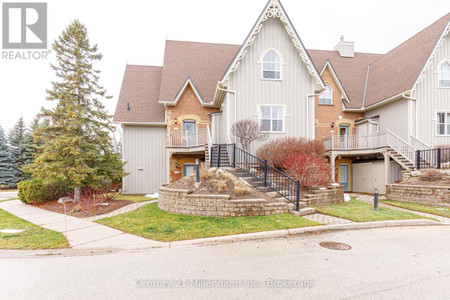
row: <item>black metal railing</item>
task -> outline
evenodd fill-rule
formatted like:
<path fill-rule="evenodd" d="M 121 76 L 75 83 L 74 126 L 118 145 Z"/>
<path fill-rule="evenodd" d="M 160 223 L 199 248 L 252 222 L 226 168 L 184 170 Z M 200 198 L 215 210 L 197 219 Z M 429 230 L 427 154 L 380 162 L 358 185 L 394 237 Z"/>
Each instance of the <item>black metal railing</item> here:
<path fill-rule="evenodd" d="M 224 166 L 222 161 L 224 157 L 227 157 L 225 164 L 240 170 L 257 179 L 263 182 L 263 186 L 271 189 L 292 203 L 296 204 L 296 210 L 299 211 L 300 191 L 300 182 L 292 178 L 263 160 L 237 147 L 236 144 L 227 144 L 225 145 L 219 145 L 211 147 L 211 155 L 210 159 L 212 167 L 219 167 Z"/>
<path fill-rule="evenodd" d="M 450 169 L 450 148 L 435 148 L 437 149 L 421 150 L 416 150 L 416 165 L 417 169 Z"/>

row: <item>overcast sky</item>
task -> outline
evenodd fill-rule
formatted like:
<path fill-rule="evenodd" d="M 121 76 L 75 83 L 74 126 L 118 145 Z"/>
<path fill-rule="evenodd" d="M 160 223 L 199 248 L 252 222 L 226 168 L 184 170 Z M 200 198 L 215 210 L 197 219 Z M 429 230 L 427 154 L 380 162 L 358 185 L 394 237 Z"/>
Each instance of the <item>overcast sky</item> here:
<path fill-rule="evenodd" d="M 126 64 L 162 65 L 165 39 L 206 42 L 241 44 L 266 4 L 266 0 L 217 0 L 111 1 L 80 0 L 72 1 L 52 0 L 48 2 L 48 34 L 49 46 L 72 20 L 78 19 L 87 26 L 91 42 L 97 44 L 104 58 L 97 66 L 102 72 L 101 81 L 113 98 L 104 103 L 113 115 Z M 300 37 L 307 48 L 331 50 L 339 40 L 340 35 L 344 35 L 346 40 L 355 41 L 355 50 L 360 52 L 385 53 L 435 21 L 450 11 L 450 0 L 379 0 L 373 1 L 351 0 L 317 0 L 313 1 L 283 0 L 283 4 Z M 8 60 L 0 59 L 0 124 L 8 130 L 22 115 L 28 124 L 43 106 L 49 106 L 45 92 L 54 76 L 48 64 L 55 58 L 53 52 L 47 60 Z"/>

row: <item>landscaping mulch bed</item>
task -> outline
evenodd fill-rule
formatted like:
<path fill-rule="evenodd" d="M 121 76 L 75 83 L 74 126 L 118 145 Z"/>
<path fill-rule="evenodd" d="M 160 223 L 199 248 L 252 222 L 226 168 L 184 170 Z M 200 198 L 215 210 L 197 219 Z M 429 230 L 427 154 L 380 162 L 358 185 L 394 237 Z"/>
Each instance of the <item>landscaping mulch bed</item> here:
<path fill-rule="evenodd" d="M 123 200 L 110 200 L 103 203 L 108 203 L 108 206 L 104 206 L 100 205 L 96 206 L 95 215 L 100 215 L 109 213 L 123 207 L 134 203 L 133 201 Z M 72 216 L 82 218 L 89 217 L 93 217 L 94 213 L 93 209 L 88 210 L 84 210 L 74 211 L 78 205 L 69 201 L 66 205 L 66 214 Z M 37 204 L 31 204 L 33 206 L 50 211 L 58 213 L 64 214 L 64 205 L 59 203 L 55 200 L 56 201 L 51 201 L 43 203 Z"/>

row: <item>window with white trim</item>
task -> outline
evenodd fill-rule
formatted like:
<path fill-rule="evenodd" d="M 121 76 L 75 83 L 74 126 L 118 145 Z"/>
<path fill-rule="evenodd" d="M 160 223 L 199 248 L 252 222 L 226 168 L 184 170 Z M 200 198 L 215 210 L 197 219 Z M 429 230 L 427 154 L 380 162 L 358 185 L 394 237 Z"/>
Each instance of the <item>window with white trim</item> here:
<path fill-rule="evenodd" d="M 333 103 L 333 95 L 331 86 L 330 86 L 327 82 L 325 86 L 326 90 L 322 92 L 319 97 L 319 104 L 322 105 L 332 105 Z"/>
<path fill-rule="evenodd" d="M 273 50 L 269 50 L 264 56 L 263 58 L 262 67 L 262 75 L 263 79 L 273 79 L 277 80 L 281 79 L 281 63 L 279 55 Z"/>
<path fill-rule="evenodd" d="M 443 62 L 439 67 L 438 74 L 438 79 L 439 81 L 438 86 L 441 87 L 450 87 L 450 64 L 447 60 L 447 62 Z"/>
<path fill-rule="evenodd" d="M 437 115 L 437 135 L 450 135 L 450 112 L 438 112 Z"/>
<path fill-rule="evenodd" d="M 262 131 L 273 132 L 284 132 L 284 106 L 278 106 L 260 105 L 260 125 Z"/>

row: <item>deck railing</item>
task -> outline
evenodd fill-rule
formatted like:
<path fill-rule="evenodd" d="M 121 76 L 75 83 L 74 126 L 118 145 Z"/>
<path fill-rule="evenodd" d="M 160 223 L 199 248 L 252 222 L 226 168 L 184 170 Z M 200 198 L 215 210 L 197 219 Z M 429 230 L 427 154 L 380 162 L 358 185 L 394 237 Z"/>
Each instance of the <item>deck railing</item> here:
<path fill-rule="evenodd" d="M 202 130 L 192 131 L 193 132 L 185 131 L 175 131 L 169 133 L 169 147 L 177 147 L 186 148 L 191 147 L 204 146 L 207 142 L 207 128 Z"/>
<path fill-rule="evenodd" d="M 377 148 L 386 146 L 386 132 L 379 132 L 381 133 L 362 135 L 332 135 L 331 137 L 323 139 L 324 147 L 325 145 L 326 150 L 353 150 Z"/>
<path fill-rule="evenodd" d="M 422 150 L 417 150 L 416 155 L 416 163 L 417 169 L 450 169 L 450 148 L 438 148 L 434 149 Z"/>

